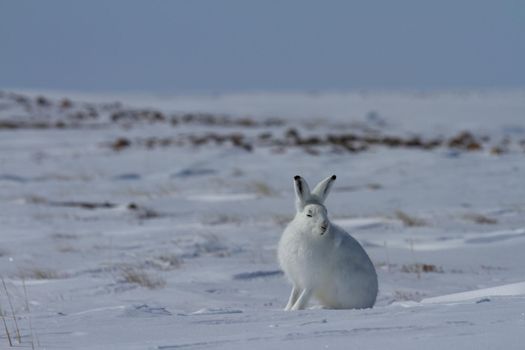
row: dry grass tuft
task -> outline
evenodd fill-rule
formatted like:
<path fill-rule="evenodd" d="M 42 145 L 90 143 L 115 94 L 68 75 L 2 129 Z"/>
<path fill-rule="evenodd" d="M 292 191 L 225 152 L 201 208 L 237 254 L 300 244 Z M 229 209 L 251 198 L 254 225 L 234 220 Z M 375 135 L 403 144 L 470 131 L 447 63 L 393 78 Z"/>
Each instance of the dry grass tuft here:
<path fill-rule="evenodd" d="M 219 215 L 207 218 L 202 223 L 213 226 L 217 225 L 234 224 L 238 225 L 242 223 L 242 219 L 240 217 L 232 215 L 224 214 L 219 214 Z"/>
<path fill-rule="evenodd" d="M 402 221 L 405 226 L 412 227 L 424 226 L 428 224 L 425 220 L 412 216 L 411 216 L 406 213 L 402 211 L 398 210 L 395 214 L 398 219 Z"/>
<path fill-rule="evenodd" d="M 183 259 L 174 254 L 166 253 L 168 254 L 163 254 L 145 261 L 145 266 L 151 267 L 160 270 L 164 271 L 168 271 L 176 269 L 180 267 L 183 263 Z"/>
<path fill-rule="evenodd" d="M 255 181 L 251 183 L 251 187 L 256 194 L 260 196 L 268 197 L 275 196 L 276 192 L 267 184 L 263 182 L 259 181 Z"/>
<path fill-rule="evenodd" d="M 474 213 L 464 214 L 463 218 L 478 224 L 482 224 L 489 225 L 497 224 L 498 222 L 496 219 L 485 216 L 481 214 Z"/>
<path fill-rule="evenodd" d="M 121 273 L 124 282 L 128 283 L 137 284 L 143 287 L 150 289 L 158 289 L 166 286 L 166 281 L 158 276 L 152 276 L 144 270 L 136 268 L 130 267 L 123 267 Z"/>
<path fill-rule="evenodd" d="M 163 254 L 158 257 L 158 261 L 159 260 L 163 262 L 167 265 L 169 269 L 173 269 L 178 268 L 183 264 L 183 260 L 175 255 L 176 254 Z"/>
<path fill-rule="evenodd" d="M 55 233 L 51 235 L 51 238 L 58 240 L 69 240 L 78 239 L 78 236 L 74 234 L 68 233 Z"/>
<path fill-rule="evenodd" d="M 129 139 L 122 137 L 117 139 L 109 146 L 115 151 L 120 151 L 127 147 L 131 146 L 131 142 Z"/>
<path fill-rule="evenodd" d="M 28 315 L 28 319 L 30 332 L 31 338 L 31 346 L 33 350 L 35 349 L 35 345 L 34 338 L 35 338 L 32 324 L 31 311 L 29 306 L 29 302 L 27 290 L 25 282 L 25 280 L 23 280 L 23 285 L 24 295 L 25 305 Z"/>
<path fill-rule="evenodd" d="M 379 183 L 369 183 L 365 186 L 369 189 L 372 190 L 378 190 L 383 188 L 383 186 Z"/>
<path fill-rule="evenodd" d="M 442 273 L 444 272 L 442 268 L 442 267 L 431 264 L 427 264 L 416 263 L 412 264 L 404 265 L 401 268 L 401 272 L 410 273 L 418 273 L 416 274 L 425 273 Z"/>
<path fill-rule="evenodd" d="M 221 239 L 217 235 L 213 234 L 203 234 L 202 237 L 203 241 L 194 244 L 194 256 L 207 255 L 213 255 L 219 257 L 225 257 L 230 256 L 230 251 L 226 245 L 222 243 Z"/>
<path fill-rule="evenodd" d="M 13 344 L 9 330 L 7 324 L 4 312 L 1 306 L 0 307 L 0 316 L 2 319 L 5 331 L 6 337 L 8 340 L 10 347 L 14 346 L 13 345 Z"/>
<path fill-rule="evenodd" d="M 65 275 L 51 269 L 42 268 L 38 267 L 33 267 L 31 268 L 26 268 L 20 271 L 19 276 L 20 277 L 25 280 L 30 279 L 42 280 L 49 279 L 57 279 L 64 278 Z"/>
<path fill-rule="evenodd" d="M 396 290 L 393 295 L 394 299 L 394 301 L 416 301 L 418 302 L 422 300 L 424 296 L 425 295 L 420 292 L 416 291 L 408 291 Z"/>
<path fill-rule="evenodd" d="M 1 280 L 10 308 L 12 314 L 12 318 L 15 324 L 16 336 L 17 339 L 19 344 L 21 344 L 21 338 L 20 327 L 19 329 L 17 318 L 11 297 L 9 292 L 8 291 L 5 281 L 2 277 Z M 1 317 L 4 317 L 3 313 Z M 10 343 L 12 347 L 11 340 L 10 342 Z M 7 331 L 7 326 L 6 328 L 6 333 Z"/>
<path fill-rule="evenodd" d="M 158 218 L 163 216 L 163 215 L 156 211 L 152 209 L 147 208 L 140 206 L 133 202 L 132 202 L 128 204 L 127 209 L 135 213 L 136 217 L 141 220 Z"/>
<path fill-rule="evenodd" d="M 68 244 L 59 244 L 56 249 L 57 249 L 58 252 L 63 253 L 69 253 L 78 252 L 79 250 L 73 246 Z"/>

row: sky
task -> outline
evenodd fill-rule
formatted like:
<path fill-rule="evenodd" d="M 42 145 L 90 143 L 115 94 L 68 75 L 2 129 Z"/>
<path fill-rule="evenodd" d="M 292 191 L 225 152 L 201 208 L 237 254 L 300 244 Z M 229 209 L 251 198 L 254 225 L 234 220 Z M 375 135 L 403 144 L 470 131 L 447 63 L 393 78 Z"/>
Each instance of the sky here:
<path fill-rule="evenodd" d="M 0 0 L 0 88 L 17 88 L 92 91 L 124 91 L 166 93 L 203 93 L 261 91 L 346 91 L 358 89 L 416 89 L 525 88 L 525 1 L 514 0 L 400 1 L 272 0 L 188 0 L 172 1 L 100 0 L 80 1 L 70 0 L 26 1 Z"/>

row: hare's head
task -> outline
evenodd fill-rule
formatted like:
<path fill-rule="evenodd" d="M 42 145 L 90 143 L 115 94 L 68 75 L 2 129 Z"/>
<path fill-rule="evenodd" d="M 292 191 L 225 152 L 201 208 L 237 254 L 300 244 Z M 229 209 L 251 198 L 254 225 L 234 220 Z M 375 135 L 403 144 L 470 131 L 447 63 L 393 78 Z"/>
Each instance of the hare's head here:
<path fill-rule="evenodd" d="M 311 192 L 307 183 L 301 176 L 294 176 L 294 184 L 296 196 L 296 205 L 297 213 L 295 219 L 299 221 L 303 227 L 312 232 L 322 235 L 329 229 L 330 223 L 327 216 L 327 211 L 324 205 L 324 202 L 328 194 L 332 184 L 336 178 L 335 174 L 321 181 Z"/>

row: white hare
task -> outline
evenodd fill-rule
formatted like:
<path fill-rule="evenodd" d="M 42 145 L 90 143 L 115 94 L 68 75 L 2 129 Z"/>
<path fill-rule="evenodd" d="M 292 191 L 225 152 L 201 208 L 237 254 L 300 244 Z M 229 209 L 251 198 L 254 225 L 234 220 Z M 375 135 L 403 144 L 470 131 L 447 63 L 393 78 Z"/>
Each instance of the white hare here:
<path fill-rule="evenodd" d="M 293 285 L 292 291 L 285 310 L 297 310 L 304 309 L 312 295 L 317 298 L 323 307 L 337 309 L 360 308 L 369 308 L 374 305 L 378 290 L 378 282 L 375 268 L 366 252 L 356 240 L 341 228 L 331 223 L 327 216 L 327 210 L 323 204 L 336 177 L 334 174 L 321 182 L 310 192 L 307 182 L 299 176 L 294 177 L 297 213 L 294 218 L 284 231 L 278 246 L 278 257 L 280 265 L 286 275 Z"/>

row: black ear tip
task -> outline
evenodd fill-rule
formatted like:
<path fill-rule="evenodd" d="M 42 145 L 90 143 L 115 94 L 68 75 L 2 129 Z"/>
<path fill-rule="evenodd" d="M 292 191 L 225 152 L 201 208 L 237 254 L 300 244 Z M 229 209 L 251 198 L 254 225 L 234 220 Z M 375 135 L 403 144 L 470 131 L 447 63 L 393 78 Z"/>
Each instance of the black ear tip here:
<path fill-rule="evenodd" d="M 296 180 L 296 181 L 301 179 L 302 178 L 298 175 L 296 175 L 295 177 L 294 175 L 294 180 Z"/>
<path fill-rule="evenodd" d="M 331 179 L 334 180 L 336 179 L 336 175 L 332 175 Z"/>

